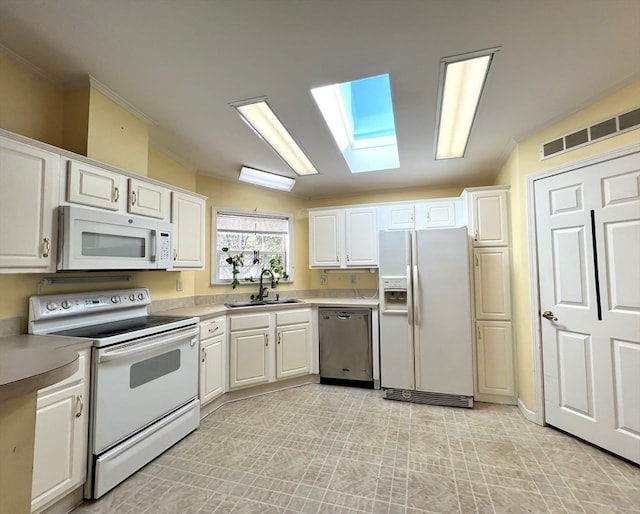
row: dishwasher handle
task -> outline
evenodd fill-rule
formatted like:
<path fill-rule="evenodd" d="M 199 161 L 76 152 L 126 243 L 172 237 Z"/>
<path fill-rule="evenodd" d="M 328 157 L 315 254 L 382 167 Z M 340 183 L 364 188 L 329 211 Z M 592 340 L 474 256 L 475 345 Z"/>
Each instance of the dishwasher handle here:
<path fill-rule="evenodd" d="M 339 314 L 338 313 L 337 318 L 343 320 L 347 320 L 351 318 L 351 315 L 343 314 Z"/>

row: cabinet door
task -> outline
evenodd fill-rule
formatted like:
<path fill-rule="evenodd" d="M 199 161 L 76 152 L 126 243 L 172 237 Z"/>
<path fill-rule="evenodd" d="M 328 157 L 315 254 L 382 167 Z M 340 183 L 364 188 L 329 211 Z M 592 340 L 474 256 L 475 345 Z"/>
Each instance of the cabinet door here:
<path fill-rule="evenodd" d="M 56 257 L 54 226 L 55 211 L 59 188 L 59 156 L 27 145 L 2 138 L 0 142 L 0 180 L 3 184 L 0 188 L 0 266 L 6 272 L 40 272 L 55 271 Z"/>
<path fill-rule="evenodd" d="M 346 266 L 377 266 L 378 262 L 377 225 L 377 208 L 358 208 L 356 209 L 347 209 L 345 213 L 346 225 Z"/>
<path fill-rule="evenodd" d="M 87 400 L 85 383 L 77 383 L 64 388 L 50 392 L 38 398 L 36 418 L 32 495 L 32 510 L 39 508 L 61 497 L 83 483 L 85 479 L 87 427 L 88 408 L 84 404 Z"/>
<path fill-rule="evenodd" d="M 170 191 L 166 188 L 155 184 L 130 178 L 129 185 L 128 213 L 157 218 L 165 221 L 169 220 Z"/>
<path fill-rule="evenodd" d="M 477 393 L 483 394 L 515 397 L 515 391 L 512 328 L 511 322 L 477 321 L 476 326 Z"/>
<path fill-rule="evenodd" d="M 310 373 L 309 357 L 310 339 L 310 327 L 308 323 L 296 325 L 277 328 L 276 379 L 281 379 Z"/>
<path fill-rule="evenodd" d="M 172 237 L 174 268 L 203 268 L 205 256 L 205 200 L 199 197 L 179 192 L 172 192 L 171 218 L 173 229 Z"/>
<path fill-rule="evenodd" d="M 456 225 L 455 210 L 455 202 L 426 202 L 426 213 L 425 224 L 426 228 L 434 228 L 455 227 Z"/>
<path fill-rule="evenodd" d="M 269 374 L 268 353 L 269 338 L 267 329 L 251 330 L 230 332 L 230 389 L 234 388 L 265 383 L 268 381 Z"/>
<path fill-rule="evenodd" d="M 67 202 L 81 204 L 115 211 L 124 210 L 126 199 L 126 178 L 122 175 L 94 166 L 74 161 L 69 161 L 69 166 L 67 180 Z"/>
<path fill-rule="evenodd" d="M 391 230 L 409 230 L 414 228 L 415 213 L 415 209 L 414 205 L 390 205 L 385 208 L 386 210 L 388 229 Z"/>
<path fill-rule="evenodd" d="M 475 301 L 476 318 L 480 319 L 511 320 L 510 270 L 509 257 L 509 249 L 505 247 L 479 248 L 473 250 L 474 259 Z"/>
<path fill-rule="evenodd" d="M 201 342 L 200 390 L 200 398 L 203 405 L 209 401 L 219 396 L 225 392 L 225 372 L 224 357 L 225 359 L 224 345 L 225 337 L 223 333 L 217 336 Z"/>
<path fill-rule="evenodd" d="M 341 263 L 341 256 L 343 252 L 343 247 L 341 243 L 343 236 L 342 226 L 343 224 L 343 212 L 339 210 L 310 212 L 309 217 L 310 267 L 340 267 Z"/>
<path fill-rule="evenodd" d="M 485 192 L 473 192 L 470 197 L 472 204 L 471 214 L 474 246 L 507 246 L 509 243 L 509 231 L 507 201 L 507 191 L 487 191 Z"/>

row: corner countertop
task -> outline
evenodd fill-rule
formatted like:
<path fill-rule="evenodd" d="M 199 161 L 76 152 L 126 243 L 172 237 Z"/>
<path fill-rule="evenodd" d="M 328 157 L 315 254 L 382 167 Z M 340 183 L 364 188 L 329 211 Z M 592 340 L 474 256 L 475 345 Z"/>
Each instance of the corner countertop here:
<path fill-rule="evenodd" d="M 222 304 L 205 304 L 186 307 L 159 312 L 158 314 L 185 316 L 194 316 L 205 319 L 229 313 L 244 313 L 262 310 L 287 309 L 305 306 L 355 307 L 377 307 L 379 303 L 378 298 L 365 298 L 343 297 L 339 298 L 331 297 L 319 297 L 315 298 L 300 298 L 301 303 L 260 306 L 256 306 L 237 308 L 229 308 Z"/>
<path fill-rule="evenodd" d="M 78 353 L 69 347 L 77 347 L 78 343 L 77 339 L 62 338 L 53 336 L 17 335 L 0 339 L 0 402 L 38 390 L 58 382 L 70 376 L 77 371 L 79 366 Z"/>

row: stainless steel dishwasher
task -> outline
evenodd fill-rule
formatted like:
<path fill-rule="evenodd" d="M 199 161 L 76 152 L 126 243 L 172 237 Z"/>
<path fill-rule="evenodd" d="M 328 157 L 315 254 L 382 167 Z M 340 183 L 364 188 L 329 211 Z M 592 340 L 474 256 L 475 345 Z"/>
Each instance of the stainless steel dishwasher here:
<path fill-rule="evenodd" d="M 319 317 L 320 375 L 321 383 L 351 385 L 373 388 L 373 374 L 371 320 L 371 309 L 363 308 L 338 309 L 334 308 L 319 308 Z"/>

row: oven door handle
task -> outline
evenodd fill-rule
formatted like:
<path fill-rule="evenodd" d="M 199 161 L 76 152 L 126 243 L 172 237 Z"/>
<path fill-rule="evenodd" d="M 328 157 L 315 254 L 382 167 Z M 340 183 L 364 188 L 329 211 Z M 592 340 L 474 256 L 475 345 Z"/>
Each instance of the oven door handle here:
<path fill-rule="evenodd" d="M 97 361 L 101 363 L 129 357 L 134 355 L 151 351 L 174 344 L 178 341 L 191 337 L 194 339 L 189 343 L 193 348 L 198 342 L 197 336 L 200 328 L 196 327 L 186 330 L 182 330 L 173 334 L 166 334 L 151 336 L 146 340 L 142 340 L 125 344 L 124 347 L 109 349 L 99 350 Z"/>

